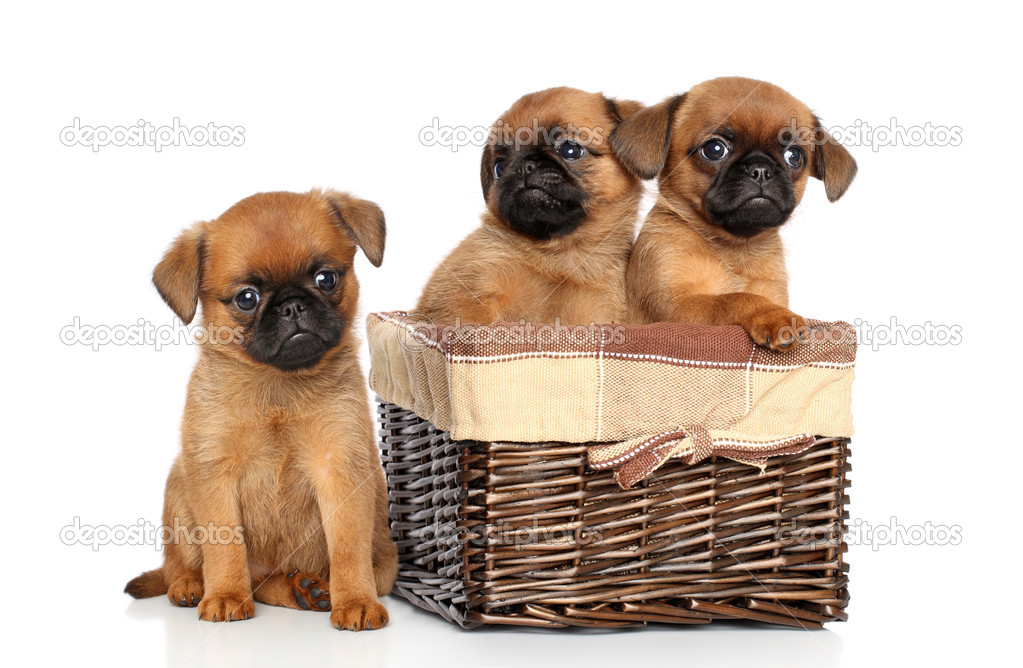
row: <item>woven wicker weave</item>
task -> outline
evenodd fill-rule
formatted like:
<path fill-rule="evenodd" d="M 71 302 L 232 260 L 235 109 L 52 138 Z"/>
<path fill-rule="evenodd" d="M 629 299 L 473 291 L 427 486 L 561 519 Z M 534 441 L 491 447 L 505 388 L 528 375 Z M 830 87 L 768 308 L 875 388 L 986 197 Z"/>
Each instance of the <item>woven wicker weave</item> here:
<path fill-rule="evenodd" d="M 616 627 L 643 623 L 702 624 L 717 619 L 741 619 L 808 628 L 846 618 L 848 566 L 843 561 L 849 439 L 823 439 L 801 454 L 770 459 L 765 471 L 718 457 L 693 466 L 671 461 L 634 489 L 621 490 L 610 473 L 586 470 L 586 444 L 454 441 L 411 411 L 380 401 L 381 449 L 388 479 L 391 527 L 400 553 L 400 572 L 393 592 L 468 629 L 489 625 Z"/>

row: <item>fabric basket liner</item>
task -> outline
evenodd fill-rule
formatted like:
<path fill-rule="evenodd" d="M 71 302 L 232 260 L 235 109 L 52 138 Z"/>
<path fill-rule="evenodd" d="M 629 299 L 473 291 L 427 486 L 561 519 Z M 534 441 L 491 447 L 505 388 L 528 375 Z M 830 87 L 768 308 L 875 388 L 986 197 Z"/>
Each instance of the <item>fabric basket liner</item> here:
<path fill-rule="evenodd" d="M 853 432 L 850 404 L 856 352 L 856 331 L 849 323 L 809 321 L 810 337 L 791 351 L 775 351 L 756 345 L 741 327 L 712 327 L 678 324 L 575 326 L 504 323 L 443 327 L 401 311 L 368 315 L 367 330 L 371 359 L 370 386 L 382 399 L 412 411 L 458 440 L 587 443 L 590 468 L 614 468 L 617 482 L 627 489 L 671 458 L 682 457 L 692 464 L 714 455 L 762 466 L 768 457 L 798 453 L 813 445 L 815 437 L 850 437 Z"/>

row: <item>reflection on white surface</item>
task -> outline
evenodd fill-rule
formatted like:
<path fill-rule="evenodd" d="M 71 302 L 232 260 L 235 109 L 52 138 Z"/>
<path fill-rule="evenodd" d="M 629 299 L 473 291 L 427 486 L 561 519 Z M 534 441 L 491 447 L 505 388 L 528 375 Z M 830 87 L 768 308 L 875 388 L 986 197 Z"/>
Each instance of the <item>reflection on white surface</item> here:
<path fill-rule="evenodd" d="M 332 630 L 325 614 L 257 605 L 257 616 L 249 621 L 219 624 L 198 621 L 194 609 L 175 608 L 163 597 L 127 603 L 125 615 L 133 627 L 158 621 L 162 626 L 163 657 L 167 666 L 279 666 L 318 665 L 367 667 L 400 666 L 463 666 L 470 668 L 517 666 L 574 666 L 582 662 L 594 666 L 643 664 L 741 666 L 829 666 L 841 663 L 843 637 L 830 629 L 807 631 L 736 622 L 716 622 L 702 627 L 675 627 L 660 625 L 621 630 L 568 629 L 558 630 L 503 628 L 465 631 L 396 597 L 385 598 L 392 622 L 383 630 L 355 633 Z"/>

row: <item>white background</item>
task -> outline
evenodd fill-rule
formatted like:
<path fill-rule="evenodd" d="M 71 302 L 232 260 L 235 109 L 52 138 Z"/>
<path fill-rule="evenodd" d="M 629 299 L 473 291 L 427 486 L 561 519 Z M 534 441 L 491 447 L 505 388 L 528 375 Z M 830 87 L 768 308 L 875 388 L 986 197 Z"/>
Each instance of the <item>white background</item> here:
<path fill-rule="evenodd" d="M 408 665 L 412 666 L 613 665 L 947 665 L 991 659 L 1014 642 L 1018 614 L 1019 400 L 1019 147 L 1019 20 L 977 1 L 964 6 L 852 3 L 840 8 L 754 3 L 630 3 L 504 3 L 492 12 L 474 4 L 342 9 L 297 3 L 263 8 L 254 5 L 24 4 L 6 10 L 0 36 L 2 63 L 2 189 L 3 517 L 2 664 L 89 662 L 96 665 Z M 165 475 L 178 448 L 178 428 L 194 347 L 64 346 L 58 334 L 77 317 L 91 325 L 171 324 L 171 314 L 150 284 L 150 272 L 177 231 L 257 191 L 332 186 L 378 202 L 388 214 L 388 246 L 381 270 L 359 257 L 363 312 L 411 307 L 435 263 L 477 224 L 483 206 L 478 179 L 479 148 L 423 147 L 417 136 L 436 117 L 442 125 L 487 126 L 522 93 L 565 84 L 652 103 L 704 79 L 735 74 L 770 80 L 807 102 L 830 125 L 957 126 L 961 146 L 849 146 L 861 170 L 844 199 L 829 205 L 815 180 L 786 232 L 793 308 L 823 319 L 960 327 L 960 345 L 862 345 L 855 383 L 852 518 L 875 525 L 959 527 L 960 545 L 862 545 L 851 548 L 851 621 L 814 632 L 728 624 L 606 633 L 497 631 L 465 633 L 393 597 L 386 600 L 393 621 L 385 630 L 355 634 L 332 631 L 325 615 L 258 606 L 255 620 L 229 625 L 197 622 L 194 610 L 174 609 L 163 597 L 134 602 L 120 591 L 128 578 L 161 562 L 152 546 L 64 546 L 60 530 L 68 524 L 127 525 L 159 519 Z M 241 147 L 101 148 L 62 145 L 58 135 L 77 116 L 85 125 L 171 124 L 244 126 Z"/>

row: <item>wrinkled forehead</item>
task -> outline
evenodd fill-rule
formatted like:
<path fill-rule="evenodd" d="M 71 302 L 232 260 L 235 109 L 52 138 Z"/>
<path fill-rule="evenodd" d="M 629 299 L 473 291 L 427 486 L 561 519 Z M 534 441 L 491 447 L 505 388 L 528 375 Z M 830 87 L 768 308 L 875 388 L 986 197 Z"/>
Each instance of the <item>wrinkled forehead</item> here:
<path fill-rule="evenodd" d="M 545 139 L 560 137 L 570 137 L 582 143 L 606 143 L 616 122 L 613 105 L 601 95 L 568 89 L 559 89 L 530 94 L 520 99 L 495 122 L 491 130 L 491 143 L 502 145 L 532 143 L 547 143 Z"/>
<path fill-rule="evenodd" d="M 815 122 L 813 114 L 807 106 L 780 88 L 763 82 L 744 82 L 732 85 L 694 88 L 687 96 L 678 122 L 686 126 L 692 136 L 708 136 L 730 130 L 740 137 L 759 143 L 773 143 L 777 141 L 780 133 L 787 129 L 813 129 Z"/>
<path fill-rule="evenodd" d="M 327 264 L 345 264 L 350 262 L 355 252 L 355 244 L 334 221 L 326 204 L 306 197 L 274 197 L 254 202 L 246 200 L 233 207 L 212 224 L 203 242 L 210 280 L 217 285 L 226 285 L 247 276 L 261 277 L 268 282 L 285 280 L 303 275 Z"/>

